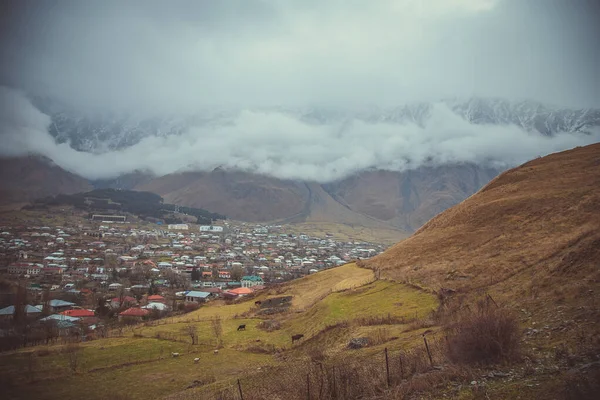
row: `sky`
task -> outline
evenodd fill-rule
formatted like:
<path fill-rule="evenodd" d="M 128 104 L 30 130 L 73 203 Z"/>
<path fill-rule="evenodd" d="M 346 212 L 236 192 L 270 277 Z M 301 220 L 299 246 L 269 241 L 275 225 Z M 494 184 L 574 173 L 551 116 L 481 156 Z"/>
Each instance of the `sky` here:
<path fill-rule="evenodd" d="M 3 1 L 0 7 L 0 133 L 5 144 L 0 154 L 5 156 L 28 152 L 43 153 L 65 168 L 90 178 L 107 177 L 137 169 L 149 169 L 160 175 L 185 168 L 207 169 L 217 164 L 241 167 L 282 177 L 335 179 L 364 168 L 409 168 L 433 158 L 437 163 L 491 160 L 510 165 L 547 152 L 556 151 L 598 139 L 559 135 L 552 139 L 533 137 L 522 140 L 531 144 L 515 151 L 510 141 L 529 137 L 515 127 L 475 127 L 450 115 L 441 105 L 435 111 L 439 124 L 434 127 L 368 125 L 355 121 L 341 137 L 337 126 L 310 126 L 283 114 L 254 112 L 255 107 L 320 105 L 340 107 L 393 106 L 409 102 L 478 96 L 533 100 L 571 108 L 600 107 L 600 3 L 595 0 L 340 0 L 112 1 Z M 31 96 L 49 97 L 85 112 L 97 110 L 142 113 L 148 115 L 189 114 L 209 104 L 244 109 L 232 125 L 214 131 L 192 126 L 181 138 L 150 138 L 124 151 L 91 156 L 53 142 L 47 131 L 50 120 L 26 99 Z"/>

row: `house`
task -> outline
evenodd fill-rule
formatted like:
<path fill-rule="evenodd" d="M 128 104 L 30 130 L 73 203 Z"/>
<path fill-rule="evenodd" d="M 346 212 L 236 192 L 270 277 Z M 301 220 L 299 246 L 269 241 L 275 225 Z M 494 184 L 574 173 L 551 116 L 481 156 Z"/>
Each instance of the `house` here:
<path fill-rule="evenodd" d="M 146 305 L 140 308 L 150 310 L 157 310 L 162 312 L 164 311 L 168 311 L 169 309 L 169 307 L 163 303 L 159 302 L 151 302 Z"/>
<path fill-rule="evenodd" d="M 78 318 L 86 318 L 95 317 L 95 313 L 93 310 L 85 309 L 70 309 L 72 310 L 68 310 L 58 313 L 61 315 Z"/>
<path fill-rule="evenodd" d="M 166 299 L 163 296 L 159 295 L 151 295 L 147 297 L 148 302 L 150 303 L 155 302 L 164 303 Z"/>
<path fill-rule="evenodd" d="M 220 270 L 218 273 L 219 278 L 222 279 L 230 279 L 231 277 L 231 275 L 230 271 L 224 270 Z"/>
<path fill-rule="evenodd" d="M 141 320 L 145 317 L 150 314 L 150 310 L 144 309 L 145 308 L 132 307 L 120 313 L 119 314 L 119 320 L 122 320 L 124 318 Z"/>
<path fill-rule="evenodd" d="M 119 283 L 113 283 L 108 286 L 108 290 L 116 290 L 120 289 L 123 285 Z"/>
<path fill-rule="evenodd" d="M 15 311 L 15 307 L 16 306 L 13 305 L 0 309 L 0 319 L 9 319 L 13 317 Z M 42 310 L 38 308 L 30 305 L 25 305 L 25 312 L 28 318 L 29 317 L 36 317 L 40 315 L 41 315 Z"/>
<path fill-rule="evenodd" d="M 186 293 L 185 300 L 189 302 L 195 302 L 199 303 L 207 301 L 206 300 L 210 295 L 211 294 L 207 292 L 195 291 L 188 291 L 190 292 Z"/>
<path fill-rule="evenodd" d="M 53 312 L 59 312 L 63 311 L 68 310 L 73 306 L 75 305 L 75 303 L 69 302 L 63 300 L 57 299 L 53 299 L 48 302 L 48 304 L 50 308 Z"/>
<path fill-rule="evenodd" d="M 241 296 L 253 293 L 254 291 L 254 290 L 248 287 L 239 287 L 241 288 L 237 288 L 229 290 L 228 293 L 232 293 L 238 295 L 236 296 Z"/>
<path fill-rule="evenodd" d="M 245 288 L 251 287 L 259 285 L 263 285 L 264 283 L 262 278 L 258 276 L 244 276 L 241 280 L 241 286 Z"/>
<path fill-rule="evenodd" d="M 119 297 L 112 298 L 110 304 L 111 308 L 119 308 L 122 306 L 130 306 L 135 304 L 136 303 L 136 299 L 130 296 L 124 296 L 122 299 L 122 304 L 121 302 L 121 298 Z"/>

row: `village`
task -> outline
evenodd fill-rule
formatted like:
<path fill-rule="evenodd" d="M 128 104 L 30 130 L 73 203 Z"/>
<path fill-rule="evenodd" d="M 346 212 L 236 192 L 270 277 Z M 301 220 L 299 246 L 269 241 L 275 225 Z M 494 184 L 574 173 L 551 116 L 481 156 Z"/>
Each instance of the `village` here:
<path fill-rule="evenodd" d="M 215 301 L 234 302 L 241 297 L 250 296 L 266 287 L 381 253 L 386 246 L 359 241 L 343 241 L 334 239 L 332 234 L 316 237 L 289 231 L 289 226 L 256 224 L 230 221 L 216 221 L 212 225 L 143 223 L 124 216 L 95 215 L 58 226 L 0 226 L 0 326 L 3 349 L 56 340 L 89 340 L 105 336 L 110 329 L 196 310 L 205 303 Z"/>

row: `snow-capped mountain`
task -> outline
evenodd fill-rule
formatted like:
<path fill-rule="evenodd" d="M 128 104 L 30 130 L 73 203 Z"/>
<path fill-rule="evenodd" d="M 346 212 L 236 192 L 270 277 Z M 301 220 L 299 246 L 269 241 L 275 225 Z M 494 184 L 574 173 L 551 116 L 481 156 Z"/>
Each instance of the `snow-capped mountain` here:
<path fill-rule="evenodd" d="M 467 100 L 453 99 L 442 100 L 438 103 L 412 103 L 390 108 L 372 107 L 357 109 L 347 109 L 328 107 L 282 108 L 284 107 L 252 109 L 252 111 L 284 113 L 309 124 L 328 124 L 356 120 L 369 123 L 416 124 L 422 127 L 428 124 L 434 107 L 439 104 L 447 106 L 452 112 L 473 124 L 515 125 L 528 131 L 550 136 L 560 132 L 587 132 L 600 126 L 600 109 L 572 109 L 550 106 L 531 101 L 508 101 L 503 99 L 483 98 L 472 98 Z M 49 129 L 51 135 L 60 143 L 69 142 L 72 147 L 81 151 L 100 153 L 132 146 L 148 136 L 164 136 L 181 134 L 191 127 L 215 127 L 233 124 L 243 109 L 239 108 L 203 108 L 193 115 L 143 117 L 135 114 L 95 113 L 82 113 L 46 100 L 35 99 L 35 104 L 43 112 L 51 116 L 52 123 Z"/>

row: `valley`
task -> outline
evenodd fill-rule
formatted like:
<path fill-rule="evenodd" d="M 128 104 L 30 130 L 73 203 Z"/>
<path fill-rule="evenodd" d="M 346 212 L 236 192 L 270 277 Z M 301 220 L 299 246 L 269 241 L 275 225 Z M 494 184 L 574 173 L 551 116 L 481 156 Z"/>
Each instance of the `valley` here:
<path fill-rule="evenodd" d="M 197 308 L 163 318 L 108 325 L 102 336 L 94 335 L 84 342 L 63 338 L 50 344 L 28 346 L 0 354 L 0 373 L 9 398 L 97 398 L 240 399 L 240 391 L 245 399 L 282 398 L 347 398 L 391 399 L 448 397 L 464 399 L 545 398 L 593 398 L 599 385 L 597 353 L 600 337 L 597 298 L 600 282 L 596 266 L 600 176 L 600 145 L 591 145 L 533 160 L 498 176 L 468 199 L 433 218 L 411 236 L 375 257 L 355 260 L 285 282 L 274 281 L 235 298 L 216 297 Z M 505 341 L 498 353 L 480 347 L 475 360 L 467 357 L 472 346 L 491 346 L 486 340 Z M 462 336 L 481 324 L 478 336 Z M 167 298 L 172 295 L 168 286 L 161 290 Z M 92 394 L 86 389 L 90 384 L 97 388 Z M 140 301 L 144 304 L 149 295 L 141 294 Z"/>

